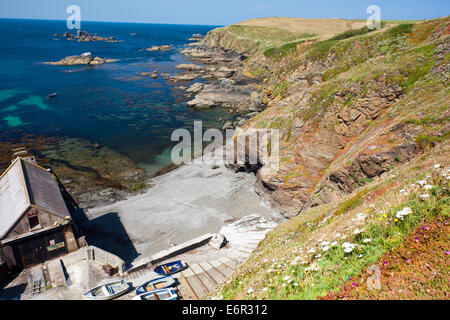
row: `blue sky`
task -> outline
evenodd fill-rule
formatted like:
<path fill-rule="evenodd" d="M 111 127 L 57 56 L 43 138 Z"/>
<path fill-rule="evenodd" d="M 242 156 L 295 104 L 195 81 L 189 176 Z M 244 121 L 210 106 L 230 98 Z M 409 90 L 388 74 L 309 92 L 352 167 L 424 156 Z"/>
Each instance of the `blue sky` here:
<path fill-rule="evenodd" d="M 163 23 L 225 25 L 236 23 L 249 18 L 281 16 L 286 17 L 329 18 L 367 19 L 366 8 L 370 5 L 375 4 L 381 8 L 382 19 L 426 19 L 450 15 L 450 0 L 444 0 L 303 0 L 228 0 L 222 1 L 212 0 L 81 0 L 0 0 L 0 18 L 16 18 L 65 20 L 68 16 L 65 9 L 70 5 L 78 5 L 81 9 L 81 19 L 87 21 L 143 22 L 150 23 Z"/>

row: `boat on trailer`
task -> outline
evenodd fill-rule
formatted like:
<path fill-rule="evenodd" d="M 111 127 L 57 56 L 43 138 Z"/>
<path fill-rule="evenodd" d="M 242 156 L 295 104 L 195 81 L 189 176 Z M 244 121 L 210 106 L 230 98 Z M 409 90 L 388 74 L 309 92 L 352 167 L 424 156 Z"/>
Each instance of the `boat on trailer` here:
<path fill-rule="evenodd" d="M 107 284 L 95 287 L 91 289 L 82 295 L 84 299 L 89 300 L 110 300 L 115 298 L 123 294 L 129 290 L 129 285 L 123 279 L 118 281 L 112 282 Z"/>
<path fill-rule="evenodd" d="M 176 280 L 171 276 L 164 276 L 166 277 L 162 277 L 151 280 L 145 283 L 136 289 L 136 294 L 139 295 L 148 292 L 161 289 L 165 289 L 170 287 L 176 284 Z"/>
<path fill-rule="evenodd" d="M 133 298 L 132 300 L 151 300 L 155 301 L 160 300 L 175 300 L 178 298 L 178 294 L 174 288 L 165 288 L 167 289 L 162 289 L 150 291 L 139 295 Z"/>
<path fill-rule="evenodd" d="M 154 272 L 163 275 L 171 275 L 186 269 L 189 266 L 184 262 L 180 260 L 168 263 L 159 266 L 154 269 Z"/>

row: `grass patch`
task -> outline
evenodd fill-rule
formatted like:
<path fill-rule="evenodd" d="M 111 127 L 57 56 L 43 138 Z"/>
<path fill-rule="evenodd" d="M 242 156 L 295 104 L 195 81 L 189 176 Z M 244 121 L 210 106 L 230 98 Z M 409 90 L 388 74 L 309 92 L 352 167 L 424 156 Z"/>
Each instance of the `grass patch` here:
<path fill-rule="evenodd" d="M 305 42 L 305 40 L 299 40 L 292 42 L 286 43 L 278 47 L 272 47 L 264 51 L 264 56 L 278 60 L 280 60 L 286 56 L 292 54 L 296 54 L 297 52 L 297 45 Z M 305 34 L 301 37 L 304 38 L 311 38 L 317 36 L 314 34 Z"/>

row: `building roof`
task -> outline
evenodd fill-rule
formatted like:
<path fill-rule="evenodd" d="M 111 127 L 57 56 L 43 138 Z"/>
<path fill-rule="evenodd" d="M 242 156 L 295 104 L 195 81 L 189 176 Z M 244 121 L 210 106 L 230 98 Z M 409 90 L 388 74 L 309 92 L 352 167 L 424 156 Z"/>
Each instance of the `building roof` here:
<path fill-rule="evenodd" d="M 45 169 L 37 165 L 18 157 L 4 173 L 0 178 L 0 239 L 4 238 L 14 226 L 18 220 L 20 220 L 30 206 L 34 206 L 57 216 L 64 218 L 70 215 L 58 186 L 52 175 Z"/>

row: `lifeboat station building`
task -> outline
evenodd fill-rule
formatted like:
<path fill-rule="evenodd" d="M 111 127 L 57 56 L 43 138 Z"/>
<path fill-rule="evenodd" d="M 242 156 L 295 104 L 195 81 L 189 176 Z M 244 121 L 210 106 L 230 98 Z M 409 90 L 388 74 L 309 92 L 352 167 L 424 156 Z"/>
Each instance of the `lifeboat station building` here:
<path fill-rule="evenodd" d="M 77 241 L 74 234 L 76 228 L 62 195 L 60 187 L 55 176 L 48 170 L 25 158 L 17 157 L 0 177 L 0 261 L 11 270 L 26 268 L 60 256 L 78 249 Z"/>

